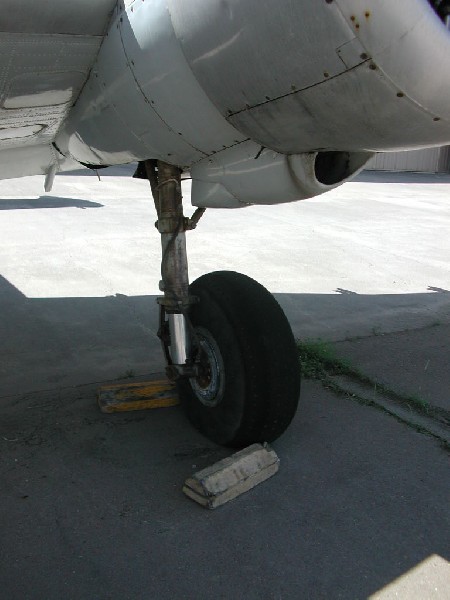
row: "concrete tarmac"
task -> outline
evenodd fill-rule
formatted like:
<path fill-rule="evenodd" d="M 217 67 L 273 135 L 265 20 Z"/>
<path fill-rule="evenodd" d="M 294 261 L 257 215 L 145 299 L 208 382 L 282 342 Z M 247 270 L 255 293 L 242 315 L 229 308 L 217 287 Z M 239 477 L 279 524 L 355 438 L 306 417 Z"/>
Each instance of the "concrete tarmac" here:
<path fill-rule="evenodd" d="M 448 496 L 450 481 L 448 455 L 439 440 L 372 406 L 359 405 L 350 394 L 337 396 L 317 382 L 304 381 L 299 411 L 291 427 L 273 446 L 281 458 L 280 474 L 251 492 L 210 514 L 181 495 L 184 478 L 228 454 L 192 430 L 179 408 L 115 415 L 100 414 L 95 403 L 96 382 L 160 371 L 164 365 L 156 334 L 160 247 L 153 225 L 156 218 L 146 181 L 131 180 L 129 166 L 101 172 L 101 181 L 87 172 L 58 176 L 51 194 L 43 195 L 41 177 L 2 182 L 0 197 L 0 339 L 0 481 L 0 532 L 0 598 L 17 599 L 288 598 L 449 598 L 450 518 Z M 257 279 L 276 294 L 299 338 L 321 338 L 333 343 L 337 353 L 373 379 L 405 395 L 414 395 L 445 412 L 449 409 L 450 243 L 450 176 L 368 174 L 320 198 L 296 204 L 231 211 L 208 211 L 196 231 L 188 234 L 191 280 L 210 270 L 236 269 Z"/>

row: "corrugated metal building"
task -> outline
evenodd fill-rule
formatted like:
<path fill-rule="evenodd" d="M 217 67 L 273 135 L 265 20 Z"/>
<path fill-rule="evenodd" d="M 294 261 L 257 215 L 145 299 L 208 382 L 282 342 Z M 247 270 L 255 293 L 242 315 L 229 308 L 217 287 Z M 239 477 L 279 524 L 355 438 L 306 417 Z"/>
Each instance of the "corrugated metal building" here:
<path fill-rule="evenodd" d="M 450 173 L 450 146 L 444 146 L 446 147 L 417 150 L 405 152 L 380 153 L 375 156 L 366 168 L 369 170 L 393 171 L 402 172 L 406 171 L 432 173 Z"/>

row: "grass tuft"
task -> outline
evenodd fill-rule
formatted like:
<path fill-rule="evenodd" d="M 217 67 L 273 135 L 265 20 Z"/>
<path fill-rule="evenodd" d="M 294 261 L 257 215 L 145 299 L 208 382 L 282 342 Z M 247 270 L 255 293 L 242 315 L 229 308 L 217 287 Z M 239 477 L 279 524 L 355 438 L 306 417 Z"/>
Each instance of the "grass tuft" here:
<path fill-rule="evenodd" d="M 332 343 L 320 339 L 315 340 L 297 340 L 302 376 L 307 379 L 314 379 L 322 381 L 327 387 L 333 387 L 329 377 L 338 376 L 345 376 L 356 382 L 373 388 L 374 391 L 384 395 L 395 401 L 407 405 L 418 412 L 427 416 L 433 416 L 437 410 L 432 408 L 427 401 L 417 395 L 402 394 L 375 380 L 363 373 L 348 361 L 337 357 Z"/>
<path fill-rule="evenodd" d="M 344 376 L 360 384 L 371 387 L 374 391 L 413 410 L 417 413 L 442 420 L 439 409 L 433 407 L 418 395 L 403 395 L 388 387 L 374 380 L 351 365 L 349 361 L 337 357 L 333 345 L 321 339 L 315 340 L 297 340 L 302 376 L 307 379 L 319 380 L 326 388 L 340 395 L 364 405 L 372 407 L 385 412 L 419 432 L 428 434 L 438 439 L 446 450 L 450 450 L 450 445 L 446 440 L 419 425 L 412 423 L 396 414 L 394 410 L 390 410 L 377 402 L 348 391 L 334 376 Z"/>
<path fill-rule="evenodd" d="M 310 379 L 319 379 L 321 380 L 330 375 L 349 375 L 357 371 L 351 365 L 349 361 L 337 358 L 333 347 L 330 343 L 320 339 L 315 340 L 306 340 L 297 342 L 299 351 L 300 363 L 303 377 Z"/>

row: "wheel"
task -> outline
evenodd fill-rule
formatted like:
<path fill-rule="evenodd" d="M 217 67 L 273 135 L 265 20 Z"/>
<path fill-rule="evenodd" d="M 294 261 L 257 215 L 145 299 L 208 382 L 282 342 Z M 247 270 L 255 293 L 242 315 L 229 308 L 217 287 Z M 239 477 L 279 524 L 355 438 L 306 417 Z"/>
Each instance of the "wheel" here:
<path fill-rule="evenodd" d="M 221 271 L 202 276 L 190 286 L 190 293 L 198 298 L 198 303 L 191 306 L 190 321 L 196 333 L 197 345 L 201 347 L 200 355 L 201 373 L 195 378 L 181 380 L 178 384 L 180 398 L 190 421 L 200 432 L 214 442 L 231 447 L 241 447 L 257 442 L 273 441 L 285 431 L 295 414 L 300 390 L 300 369 L 296 344 L 288 322 L 281 308 L 272 295 L 261 285 L 247 276 L 235 272 Z"/>

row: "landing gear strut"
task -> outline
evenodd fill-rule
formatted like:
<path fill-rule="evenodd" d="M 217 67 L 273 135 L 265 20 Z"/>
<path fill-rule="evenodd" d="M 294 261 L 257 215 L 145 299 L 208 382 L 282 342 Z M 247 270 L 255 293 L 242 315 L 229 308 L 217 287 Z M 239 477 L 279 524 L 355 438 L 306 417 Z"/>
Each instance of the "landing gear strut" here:
<path fill-rule="evenodd" d="M 160 321 L 159 336 L 161 340 L 167 364 L 167 373 L 170 379 L 176 380 L 182 376 L 193 375 L 194 371 L 191 359 L 191 336 L 188 331 L 188 308 L 195 300 L 189 293 L 189 283 L 185 233 L 187 229 L 191 229 L 196 225 L 196 221 L 185 218 L 183 214 L 181 187 L 181 172 L 179 168 L 160 161 L 145 161 L 146 172 L 150 182 L 158 216 L 156 227 L 161 235 L 162 253 L 160 290 L 165 294 L 157 300 L 160 306 Z"/>
<path fill-rule="evenodd" d="M 158 215 L 157 227 L 162 239 L 161 289 L 165 295 L 158 299 L 160 306 L 160 326 L 159 333 L 167 363 L 167 374 L 171 379 L 176 380 L 181 401 L 192 424 L 209 439 L 227 446 L 240 447 L 256 442 L 272 441 L 281 435 L 290 423 L 296 412 L 300 388 L 300 373 L 296 345 L 288 322 L 281 308 L 270 293 L 253 279 L 239 273 L 223 271 L 204 275 L 189 286 L 185 231 L 195 228 L 205 209 L 198 209 L 191 219 L 184 218 L 181 191 L 181 172 L 178 168 L 159 161 L 145 161 L 146 175 L 150 181 Z"/>

